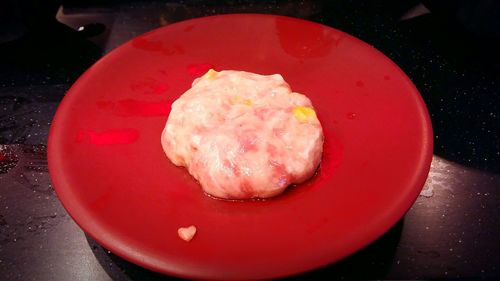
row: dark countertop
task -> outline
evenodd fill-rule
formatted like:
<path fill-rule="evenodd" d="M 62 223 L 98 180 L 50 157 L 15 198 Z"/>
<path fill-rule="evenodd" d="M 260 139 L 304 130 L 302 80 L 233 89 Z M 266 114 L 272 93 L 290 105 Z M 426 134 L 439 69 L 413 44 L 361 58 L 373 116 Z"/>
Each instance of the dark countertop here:
<path fill-rule="evenodd" d="M 367 1 L 336 1 L 326 4 L 321 1 L 225 1 L 221 2 L 209 1 L 150 2 L 142 1 L 103 5 L 99 0 L 81 6 L 75 1 L 68 1 L 56 18 L 70 27 L 49 20 L 35 27 L 27 27 L 23 37 L 13 41 L 0 37 L 0 275 L 2 280 L 157 280 L 172 279 L 129 263 L 102 248 L 80 230 L 62 207 L 53 190 L 48 173 L 46 154 L 46 143 L 51 120 L 62 97 L 79 75 L 101 56 L 129 39 L 159 26 L 194 17 L 233 12 L 272 13 L 299 17 L 322 23 L 347 32 L 375 46 L 398 64 L 414 82 L 426 102 L 431 116 L 435 138 L 434 156 L 430 173 L 423 191 L 405 217 L 384 236 L 366 248 L 336 264 L 293 278 L 301 279 L 319 277 L 358 279 L 500 278 L 500 111 L 500 69 L 493 39 L 486 39 L 447 15 L 427 10 L 416 1 L 377 1 L 377 5 Z"/>

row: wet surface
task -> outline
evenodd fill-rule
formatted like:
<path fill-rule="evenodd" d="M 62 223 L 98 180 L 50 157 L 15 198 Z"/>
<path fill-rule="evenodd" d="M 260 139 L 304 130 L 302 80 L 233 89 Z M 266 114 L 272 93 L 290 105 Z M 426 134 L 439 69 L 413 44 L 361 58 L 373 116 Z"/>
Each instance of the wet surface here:
<path fill-rule="evenodd" d="M 54 34 L 47 36 L 39 30 L 26 33 L 20 40 L 1 45 L 0 74 L 0 275 L 2 280 L 169 280 L 173 278 L 158 274 L 129 263 L 104 249 L 80 230 L 61 205 L 52 188 L 47 168 L 46 145 L 50 123 L 60 101 L 75 79 L 101 55 L 138 35 L 157 27 L 193 17 L 233 12 L 254 12 L 290 15 L 326 24 L 349 33 L 373 45 L 395 61 L 415 83 L 427 105 L 433 123 L 435 154 L 428 180 L 421 194 L 404 219 L 379 240 L 358 253 L 336 264 L 294 278 L 299 280 L 327 276 L 333 279 L 361 279 L 500 278 L 500 226 L 497 221 L 500 216 L 500 112 L 498 108 L 500 101 L 498 56 L 491 51 L 491 42 L 476 38 L 458 25 L 433 12 L 400 22 L 401 16 L 413 8 L 417 1 L 383 1 L 387 6 L 355 1 L 295 1 L 224 1 L 193 1 L 161 3 L 142 1 L 103 5 L 68 5 L 58 15 L 59 20 L 69 25 L 73 30 L 55 23 L 42 26 Z M 117 140 L 108 132 L 82 132 L 82 141 L 105 143 Z M 146 105 L 127 102 L 108 105 L 103 101 L 103 109 L 121 115 L 124 107 L 132 107 L 138 115 Z M 153 96 L 168 89 L 169 85 L 158 84 L 154 89 L 137 85 L 137 90 Z M 311 41 L 308 50 L 298 52 L 298 56 L 322 55 Z M 115 132 L 120 142 L 133 140 L 133 133 Z M 359 116 L 350 112 L 345 118 L 353 121 Z M 292 53 L 295 49 L 293 42 L 285 42 Z M 161 52 L 179 51 L 174 48 L 166 50 L 160 45 Z M 144 48 L 158 48 L 148 42 Z"/>

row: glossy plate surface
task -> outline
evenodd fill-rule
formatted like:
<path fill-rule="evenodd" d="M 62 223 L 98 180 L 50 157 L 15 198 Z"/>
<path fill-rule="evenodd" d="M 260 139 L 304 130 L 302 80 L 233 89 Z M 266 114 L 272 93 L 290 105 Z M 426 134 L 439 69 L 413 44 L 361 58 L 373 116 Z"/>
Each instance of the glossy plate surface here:
<path fill-rule="evenodd" d="M 224 15 L 191 20 L 167 26 L 138 37 L 111 52 L 89 69 L 72 87 L 58 109 L 51 128 L 48 154 L 50 173 L 58 196 L 69 213 L 80 227 L 105 247 L 126 259 L 147 268 L 167 274 L 191 278 L 226 279 L 245 279 L 279 277 L 309 270 L 334 262 L 362 248 L 383 234 L 403 216 L 419 194 L 427 175 L 432 154 L 432 129 L 426 108 L 417 90 L 404 73 L 384 55 L 365 43 L 342 32 L 322 25 L 292 18 L 266 15 Z M 165 156 L 160 145 L 160 135 L 170 110 L 171 103 L 190 87 L 191 82 L 210 68 L 242 70 L 265 74 L 281 73 L 293 90 L 310 96 L 322 123 L 326 139 L 321 167 L 317 175 L 308 182 L 289 189 L 282 195 L 268 201 L 232 202 L 210 199 L 184 168 L 175 167 Z M 178 238 L 177 228 L 194 224 L 199 231 L 189 244 Z"/>

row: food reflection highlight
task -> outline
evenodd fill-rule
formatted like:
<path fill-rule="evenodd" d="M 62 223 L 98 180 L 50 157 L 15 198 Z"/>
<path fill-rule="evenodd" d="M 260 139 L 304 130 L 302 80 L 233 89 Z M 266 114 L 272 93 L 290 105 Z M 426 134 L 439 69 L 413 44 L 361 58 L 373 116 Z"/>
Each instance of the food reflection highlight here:
<path fill-rule="evenodd" d="M 133 143 L 139 139 L 139 131 L 135 129 L 112 129 L 110 130 L 101 131 L 89 130 L 80 130 L 77 135 L 76 140 L 77 143 L 88 143 L 98 145 L 105 145 L 128 144 Z"/>

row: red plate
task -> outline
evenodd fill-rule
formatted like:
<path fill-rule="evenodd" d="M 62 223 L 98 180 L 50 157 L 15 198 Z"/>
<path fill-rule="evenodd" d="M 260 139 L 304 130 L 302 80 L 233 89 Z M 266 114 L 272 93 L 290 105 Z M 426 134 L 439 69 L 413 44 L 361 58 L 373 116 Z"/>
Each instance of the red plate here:
<path fill-rule="evenodd" d="M 286 17 L 265 15 L 224 15 L 191 20 L 167 26 L 138 37 L 110 53 L 94 65 L 76 82 L 60 105 L 50 131 L 48 159 L 51 176 L 57 193 L 68 212 L 83 229 L 102 245 L 125 259 L 150 269 L 172 275 L 190 278 L 225 279 L 247 279 L 280 277 L 313 269 L 339 260 L 367 245 L 383 234 L 403 216 L 419 194 L 429 169 L 432 153 L 432 129 L 426 108 L 416 88 L 397 66 L 374 48 L 340 31 L 315 23 Z M 316 108 L 326 139 L 321 167 L 317 175 L 307 183 L 289 189 L 282 195 L 267 201 L 245 202 L 229 202 L 209 198 L 184 168 L 175 167 L 165 156 L 160 145 L 160 135 L 168 115 L 171 103 L 190 87 L 190 82 L 211 67 L 220 70 L 229 69 L 250 71 L 262 74 L 280 73 L 294 90 L 308 95 Z M 189 244 L 178 237 L 177 228 L 194 224 L 199 231 Z"/>

